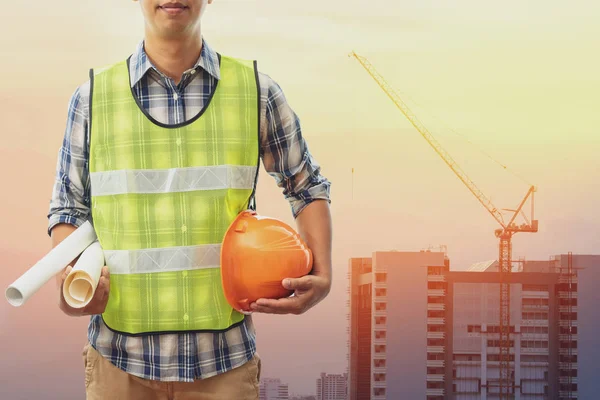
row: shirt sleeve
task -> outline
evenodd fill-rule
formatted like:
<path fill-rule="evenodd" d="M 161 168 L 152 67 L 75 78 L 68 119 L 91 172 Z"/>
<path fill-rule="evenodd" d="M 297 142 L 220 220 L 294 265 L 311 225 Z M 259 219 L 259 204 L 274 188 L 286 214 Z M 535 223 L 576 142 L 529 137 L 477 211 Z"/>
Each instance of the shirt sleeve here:
<path fill-rule="evenodd" d="M 90 215 L 90 207 L 87 139 L 88 135 L 89 95 L 89 81 L 76 89 L 69 102 L 66 127 L 62 144 L 58 152 L 55 177 L 49 209 L 48 218 L 48 235 L 56 224 L 65 223 L 78 227 L 88 220 Z"/>
<path fill-rule="evenodd" d="M 330 202 L 330 190 L 331 182 L 321 174 L 321 167 L 311 154 L 306 141 L 302 134 L 300 120 L 286 99 L 281 87 L 267 75 L 262 74 L 263 96 L 266 104 L 265 109 L 261 150 L 264 167 L 267 173 L 275 179 L 278 186 L 282 188 L 284 196 L 290 204 L 295 219 L 307 205 L 316 200 L 325 200 Z"/>

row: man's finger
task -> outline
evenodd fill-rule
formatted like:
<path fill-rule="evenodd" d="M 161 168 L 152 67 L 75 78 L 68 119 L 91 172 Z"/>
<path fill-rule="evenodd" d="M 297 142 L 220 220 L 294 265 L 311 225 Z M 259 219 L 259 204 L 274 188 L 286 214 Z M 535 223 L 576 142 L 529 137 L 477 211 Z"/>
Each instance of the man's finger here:
<path fill-rule="evenodd" d="M 95 292 L 93 297 L 89 304 L 92 305 L 90 304 L 102 303 L 107 295 L 108 290 L 107 285 L 107 281 L 102 275 L 99 280 L 98 285 Z"/>
<path fill-rule="evenodd" d="M 278 309 L 267 306 L 255 305 L 253 308 L 253 312 L 259 313 L 274 314 L 287 314 L 288 312 Z"/>
<path fill-rule="evenodd" d="M 109 290 L 109 280 L 105 277 L 104 276 L 100 278 L 99 290 L 101 295 L 101 298 L 104 298 L 108 296 Z"/>
<path fill-rule="evenodd" d="M 255 308 L 253 308 L 254 311 L 263 312 L 277 313 L 281 314 L 290 313 L 298 313 L 302 310 L 303 306 L 303 301 L 296 297 L 291 298 L 273 299 L 258 299 L 255 304 Z"/>
<path fill-rule="evenodd" d="M 300 278 L 288 278 L 284 279 L 282 283 L 285 288 L 289 290 L 308 290 L 312 288 L 312 280 L 311 276 L 307 275 Z"/>
<path fill-rule="evenodd" d="M 72 266 L 67 266 L 64 271 L 62 277 L 62 281 L 64 282 L 72 270 Z"/>

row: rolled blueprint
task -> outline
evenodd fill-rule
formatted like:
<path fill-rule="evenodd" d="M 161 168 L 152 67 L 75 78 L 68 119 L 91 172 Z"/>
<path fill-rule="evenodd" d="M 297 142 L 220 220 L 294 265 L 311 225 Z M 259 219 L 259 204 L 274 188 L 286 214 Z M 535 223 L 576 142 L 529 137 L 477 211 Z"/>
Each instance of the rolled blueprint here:
<path fill-rule="evenodd" d="M 63 295 L 68 305 L 74 308 L 82 308 L 86 306 L 94 296 L 101 274 L 101 270 L 104 265 L 104 255 L 101 246 L 97 240 L 83 251 L 77 262 L 65 280 L 63 287 Z"/>
<path fill-rule="evenodd" d="M 33 266 L 7 288 L 5 294 L 6 298 L 11 305 L 17 307 L 22 305 L 45 284 L 53 277 L 60 272 L 92 243 L 97 240 L 97 236 L 93 227 L 89 221 L 87 221 L 79 227 L 56 246 L 44 257 Z"/>

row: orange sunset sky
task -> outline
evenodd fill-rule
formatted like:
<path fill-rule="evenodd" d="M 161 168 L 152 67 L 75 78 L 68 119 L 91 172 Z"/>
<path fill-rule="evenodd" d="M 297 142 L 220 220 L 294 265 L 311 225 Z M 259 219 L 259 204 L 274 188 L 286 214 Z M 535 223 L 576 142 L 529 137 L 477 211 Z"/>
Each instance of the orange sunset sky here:
<path fill-rule="evenodd" d="M 215 0 L 205 14 L 202 34 L 219 53 L 258 60 L 259 69 L 278 81 L 301 120 L 304 135 L 325 176 L 332 180 L 332 210 L 334 221 L 334 281 L 331 296 L 304 316 L 255 316 L 265 377 L 280 377 L 294 393 L 313 393 L 319 372 L 343 373 L 346 366 L 346 272 L 349 257 L 367 257 L 376 250 L 417 251 L 432 246 L 447 245 L 452 268 L 463 269 L 475 262 L 497 258 L 496 223 L 353 58 L 347 56 L 352 49 L 368 58 L 405 99 L 410 107 L 499 208 L 515 208 L 531 184 L 536 184 L 536 217 L 540 222 L 540 233 L 514 237 L 514 258 L 541 259 L 563 252 L 600 254 L 600 160 L 600 55 L 600 3 L 595 1 L 515 0 L 494 3 L 469 0 L 447 2 L 391 0 L 297 2 L 269 0 Z M 2 291 L 50 249 L 46 215 L 54 177 L 56 157 L 64 132 L 68 101 L 75 88 L 87 79 L 88 69 L 127 58 L 143 35 L 143 22 L 138 3 L 116 0 L 63 2 L 13 2 L 2 10 L 0 81 L 0 170 L 2 174 L 0 253 Z M 51 281 L 22 308 L 12 308 L 4 299 L 0 304 L 0 399 L 67 399 L 83 397 L 83 366 L 80 355 L 85 339 L 87 319 L 73 320 L 62 315 L 56 304 L 56 292 Z M 257 193 L 259 212 L 293 224 L 291 213 L 273 179 L 262 172 Z M 522 179 L 503 169 L 480 150 L 508 166 Z"/>

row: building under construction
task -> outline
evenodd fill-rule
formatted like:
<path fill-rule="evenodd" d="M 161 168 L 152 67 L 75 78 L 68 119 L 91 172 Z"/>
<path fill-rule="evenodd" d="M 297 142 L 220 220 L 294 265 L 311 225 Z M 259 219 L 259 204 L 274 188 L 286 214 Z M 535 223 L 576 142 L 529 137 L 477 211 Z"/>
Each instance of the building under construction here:
<path fill-rule="evenodd" d="M 450 270 L 449 261 L 443 252 L 375 252 L 371 258 L 351 259 L 349 267 L 349 325 L 348 386 L 349 400 L 406 399 L 452 399 L 461 400 L 498 399 L 500 370 L 499 353 L 499 313 L 501 273 L 497 261 L 479 263 L 463 271 Z M 560 255 L 544 261 L 521 262 L 508 276 L 510 286 L 509 385 L 510 398 L 527 400 L 564 399 L 594 399 L 600 391 L 600 381 L 595 376 L 600 359 L 600 290 L 600 255 Z"/>

